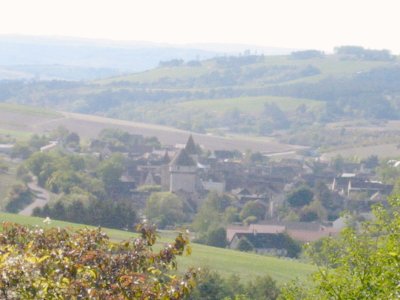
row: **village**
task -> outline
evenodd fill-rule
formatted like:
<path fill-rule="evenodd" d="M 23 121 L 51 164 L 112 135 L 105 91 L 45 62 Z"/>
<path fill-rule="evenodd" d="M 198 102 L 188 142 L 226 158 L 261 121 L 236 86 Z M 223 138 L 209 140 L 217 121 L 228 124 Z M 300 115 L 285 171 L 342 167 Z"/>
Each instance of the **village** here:
<path fill-rule="evenodd" d="M 89 155 L 105 162 L 115 154 L 123 156 L 127 162 L 114 184 L 116 190 L 132 203 L 134 208 L 142 218 L 146 218 L 146 207 L 153 193 L 170 193 L 182 200 L 186 218 L 166 223 L 162 226 L 170 229 L 193 222 L 202 217 L 199 213 L 210 195 L 229 203 L 224 205 L 215 218 L 224 218 L 229 211 L 230 217 L 223 220 L 208 220 L 209 224 L 217 222 L 218 226 L 206 226 L 203 233 L 222 228 L 226 241 L 214 244 L 240 250 L 283 256 L 295 256 L 299 253 L 289 254 L 292 240 L 299 245 L 338 234 L 342 228 L 352 222 L 370 218 L 370 209 L 373 204 L 384 202 L 394 186 L 376 181 L 375 169 L 377 165 L 370 162 L 355 163 L 342 160 L 323 161 L 318 157 L 307 157 L 299 155 L 293 157 L 271 158 L 259 153 L 220 150 L 210 151 L 197 144 L 190 134 L 185 144 L 161 145 L 157 141 L 141 136 L 109 130 L 102 138 L 91 140 L 89 145 L 83 149 L 80 145 L 78 134 L 70 133 L 67 139 L 49 140 L 37 151 L 43 154 L 59 151 L 72 155 Z M 5 155 L 13 156 L 13 145 L 0 145 L 0 151 Z M 199 230 L 193 229 L 197 241 L 207 243 L 207 237 L 199 238 Z M 125 137 L 125 144 L 112 135 L 116 133 Z"/>

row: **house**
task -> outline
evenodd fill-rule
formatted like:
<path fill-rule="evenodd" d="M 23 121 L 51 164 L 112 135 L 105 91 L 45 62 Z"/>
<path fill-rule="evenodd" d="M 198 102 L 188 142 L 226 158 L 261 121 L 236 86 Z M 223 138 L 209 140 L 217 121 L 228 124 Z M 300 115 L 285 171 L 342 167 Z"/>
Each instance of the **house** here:
<path fill-rule="evenodd" d="M 253 224 L 247 227 L 245 226 L 227 226 L 227 239 L 229 243 L 232 241 L 233 237 L 236 233 L 271 233 L 285 233 L 289 236 L 294 240 L 302 243 L 309 242 L 313 242 L 325 237 L 333 236 L 337 235 L 340 231 L 340 229 L 330 226 L 326 226 L 321 224 L 317 222 L 265 222 L 258 224 Z"/>
<path fill-rule="evenodd" d="M 373 198 L 377 200 L 383 196 L 381 195 L 389 195 L 392 191 L 394 185 L 387 185 L 380 182 L 370 181 L 365 178 L 352 173 L 344 173 L 339 177 L 335 177 L 332 183 L 331 189 L 339 193 L 348 197 L 352 196 L 358 193 L 364 193 L 371 197 L 376 194 Z"/>
<path fill-rule="evenodd" d="M 288 254 L 287 243 L 286 244 L 287 237 L 282 233 L 235 233 L 229 245 L 230 249 L 238 249 L 241 240 L 246 239 L 251 245 L 256 253 L 263 254 L 268 254 L 280 256 L 285 256 Z"/>
<path fill-rule="evenodd" d="M 272 254 L 282 256 L 286 256 L 288 253 L 288 248 L 290 243 L 288 243 L 288 237 L 285 233 L 285 227 L 283 226 L 254 224 L 247 226 L 228 226 L 227 231 L 227 239 L 230 249 L 238 249 L 241 240 L 246 239 L 252 246 L 257 253 L 264 254 Z"/>
<path fill-rule="evenodd" d="M 232 225 L 228 226 L 226 230 L 227 234 L 227 240 L 230 244 L 235 234 L 242 233 L 253 233 L 251 234 L 266 233 L 271 234 L 282 233 L 286 230 L 285 226 L 277 225 L 266 225 L 256 224 L 252 224 L 248 226 L 244 226 L 238 225 L 240 226 Z"/>
<path fill-rule="evenodd" d="M 393 188 L 393 185 L 388 185 L 380 183 L 382 182 L 364 181 L 349 181 L 348 191 L 347 192 L 348 196 L 350 196 L 356 193 L 365 193 L 369 196 L 374 198 L 379 201 L 379 194 L 381 194 L 380 196 L 384 195 L 388 195 L 392 192 Z"/>

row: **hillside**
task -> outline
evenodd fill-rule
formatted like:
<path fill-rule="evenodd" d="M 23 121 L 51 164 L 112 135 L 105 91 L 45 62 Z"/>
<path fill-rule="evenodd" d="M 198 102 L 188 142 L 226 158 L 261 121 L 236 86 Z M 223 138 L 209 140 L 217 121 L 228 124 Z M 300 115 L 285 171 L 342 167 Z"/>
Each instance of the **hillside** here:
<path fill-rule="evenodd" d="M 313 266 L 307 264 L 292 260 L 281 259 L 253 254 L 212 247 L 196 244 L 192 244 L 193 252 L 191 256 L 180 258 L 179 261 L 180 266 L 185 269 L 190 266 L 199 267 L 207 267 L 220 272 L 225 275 L 236 274 L 245 280 L 253 278 L 255 276 L 268 274 L 281 283 L 286 282 L 289 280 L 298 278 L 303 279 L 314 270 Z M 53 220 L 50 225 L 45 225 L 42 218 L 28 217 L 4 213 L 0 213 L 0 221 L 9 221 L 27 225 L 50 226 L 55 226 L 65 228 L 81 228 L 85 226 L 83 225 Z M 119 240 L 124 240 L 132 238 L 134 234 L 122 231 L 109 229 L 103 229 L 112 239 Z M 161 232 L 161 244 L 168 242 L 173 234 L 167 232 L 165 233 Z"/>
<path fill-rule="evenodd" d="M 157 68 L 143 72 L 84 83 L 80 82 L 63 82 L 57 81 L 24 83 L 16 81 L 0 82 L 0 101 L 9 101 L 31 105 L 51 107 L 58 110 L 97 115 L 139 122 L 157 124 L 200 133 L 208 133 L 220 135 L 233 134 L 269 136 L 280 130 L 303 130 L 302 128 L 344 120 L 365 119 L 393 120 L 400 118 L 400 89 L 398 85 L 400 74 L 399 59 L 384 51 L 369 50 L 358 47 L 339 47 L 335 54 L 326 55 L 317 51 L 303 51 L 284 56 L 265 56 L 259 55 L 227 56 L 204 60 L 192 60 L 188 61 L 177 59 L 162 62 Z"/>
<path fill-rule="evenodd" d="M 7 137 L 21 141 L 27 140 L 33 134 L 41 134 L 48 133 L 60 126 L 64 127 L 71 131 L 79 133 L 80 137 L 87 140 L 95 138 L 104 128 L 118 128 L 134 134 L 140 134 L 149 137 L 157 137 L 162 144 L 170 145 L 181 144 L 185 143 L 191 132 L 164 126 L 120 120 L 96 116 L 75 113 L 59 112 L 52 110 L 22 105 L 18 105 L 6 103 L 0 103 L 0 137 Z M 220 149 L 245 151 L 251 149 L 267 153 L 275 153 L 293 151 L 304 148 L 277 142 L 275 139 L 265 137 L 255 138 L 251 138 L 243 136 L 231 135 L 223 137 L 203 134 L 194 134 L 196 141 L 207 149 L 214 150 Z"/>

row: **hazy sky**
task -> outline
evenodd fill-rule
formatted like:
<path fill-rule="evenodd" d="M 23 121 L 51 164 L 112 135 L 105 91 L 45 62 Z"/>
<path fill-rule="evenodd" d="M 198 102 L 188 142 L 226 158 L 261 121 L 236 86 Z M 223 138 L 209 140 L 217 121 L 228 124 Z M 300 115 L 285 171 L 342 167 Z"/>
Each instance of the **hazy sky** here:
<path fill-rule="evenodd" d="M 122 40 L 134 40 L 173 43 L 240 43 L 267 46 L 298 48 L 315 48 L 329 50 L 338 45 L 360 45 L 372 48 L 386 48 L 400 54 L 400 0 L 255 0 L 130 0 L 0 0 L 0 34 L 52 35 Z"/>

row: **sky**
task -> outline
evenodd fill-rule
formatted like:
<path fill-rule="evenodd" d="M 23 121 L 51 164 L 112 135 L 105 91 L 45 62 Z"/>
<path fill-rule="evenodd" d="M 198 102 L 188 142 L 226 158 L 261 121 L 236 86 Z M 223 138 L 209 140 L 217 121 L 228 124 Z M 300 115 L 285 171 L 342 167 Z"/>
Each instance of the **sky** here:
<path fill-rule="evenodd" d="M 318 49 L 328 51 L 339 45 L 356 45 L 378 49 L 389 49 L 395 53 L 400 53 L 400 40 L 398 32 L 400 25 L 400 0 L 254 0 L 92 0 L 0 0 L 0 35 L 7 34 L 61 36 L 130 41 L 145 41 L 176 44 L 211 43 L 230 43 L 302 49 Z"/>

